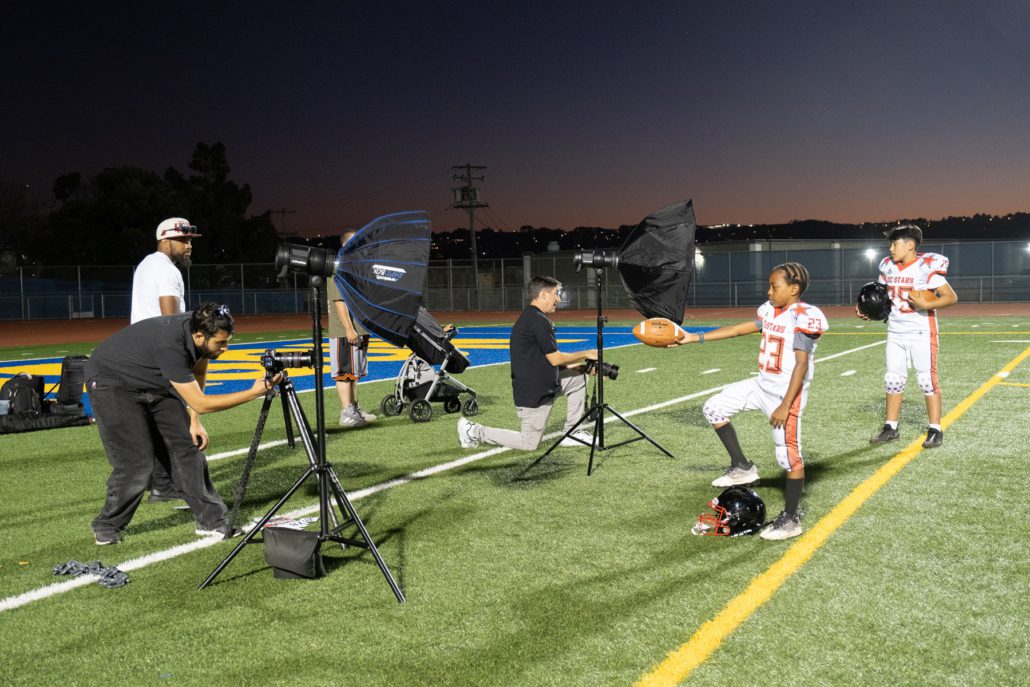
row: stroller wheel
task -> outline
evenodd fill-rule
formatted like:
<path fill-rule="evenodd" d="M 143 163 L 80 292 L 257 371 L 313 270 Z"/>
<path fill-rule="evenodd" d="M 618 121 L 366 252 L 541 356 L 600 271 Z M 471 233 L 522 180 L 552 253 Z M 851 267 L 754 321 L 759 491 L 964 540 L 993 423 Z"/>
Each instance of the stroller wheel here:
<path fill-rule="evenodd" d="M 409 416 L 412 421 L 417 423 L 430 421 L 432 414 L 432 407 L 430 403 L 422 398 L 413 402 L 409 409 Z"/>
<path fill-rule="evenodd" d="M 403 410 L 404 404 L 395 395 L 391 394 L 383 398 L 380 407 L 384 415 L 392 417 L 400 415 Z"/>
<path fill-rule="evenodd" d="M 461 410 L 462 405 L 459 399 L 455 398 L 450 398 L 445 400 L 443 404 L 443 408 L 446 413 L 455 413 Z"/>
<path fill-rule="evenodd" d="M 476 398 L 472 397 L 466 401 L 462 406 L 462 414 L 467 417 L 471 417 L 477 415 L 478 411 L 478 403 Z"/>

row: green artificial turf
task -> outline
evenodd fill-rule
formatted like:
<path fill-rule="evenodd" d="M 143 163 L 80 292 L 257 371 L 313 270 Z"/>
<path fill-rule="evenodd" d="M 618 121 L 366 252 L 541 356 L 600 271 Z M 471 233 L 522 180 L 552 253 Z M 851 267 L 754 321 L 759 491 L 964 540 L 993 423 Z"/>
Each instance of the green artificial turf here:
<path fill-rule="evenodd" d="M 323 546 L 330 574 L 319 581 L 275 580 L 257 545 L 247 547 L 205 591 L 195 588 L 234 547 L 227 541 L 131 571 L 129 585 L 112 591 L 93 584 L 0 613 L 0 681 L 5 685 L 628 685 L 649 672 L 787 550 L 789 542 L 691 536 L 690 527 L 715 490 L 708 484 L 728 464 L 723 449 L 700 413 L 706 394 L 643 413 L 635 411 L 745 378 L 755 370 L 759 338 L 755 336 L 671 350 L 633 346 L 609 350 L 605 358 L 621 366 L 619 380 L 606 384 L 606 400 L 671 452 L 671 460 L 643 441 L 599 454 L 593 476 L 586 477 L 587 450 L 562 447 L 534 466 L 537 453 L 505 452 L 353 501 L 408 600 L 398 605 L 369 552 Z M 857 512 L 684 683 L 717 685 L 1019 684 L 1028 672 L 1027 507 L 1019 474 L 1030 433 L 1024 422 L 1030 367 L 1026 362 L 953 424 L 941 449 L 923 452 Z M 102 504 L 108 467 L 94 426 L 0 437 L 0 597 L 12 597 L 65 579 L 51 574 L 51 566 L 73 559 L 114 565 L 195 540 L 190 513 L 144 502 L 119 546 L 95 547 L 88 525 Z M 905 396 L 901 442 L 876 448 L 867 442 L 882 424 L 884 348 L 879 345 L 818 363 L 802 430 L 809 484 L 802 504 L 809 527 L 925 429 L 925 407 L 914 386 Z M 348 493 L 489 448 L 459 449 L 454 416 L 435 412 L 432 422 L 415 425 L 404 414 L 359 430 L 328 429 L 327 453 Z M 944 318 L 940 367 L 946 413 L 1030 344 L 990 342 L 1019 339 L 1010 321 Z M 266 512 L 307 466 L 303 451 L 280 446 L 259 452 L 243 512 L 249 518 Z M 744 451 L 758 463 L 761 493 L 772 516 L 782 508 L 782 470 L 775 464 L 767 419 L 751 412 L 734 419 Z M 482 423 L 514 428 L 507 365 L 467 369 L 461 380 L 479 391 Z M 260 405 L 254 404 L 204 417 L 212 441 L 208 456 L 249 446 Z M 836 320 L 817 351 L 817 359 L 883 340 L 883 329 Z M 212 479 L 228 501 L 244 465 L 244 455 L 211 462 Z M 370 410 L 393 386 L 389 381 L 360 385 L 359 395 Z M 283 510 L 308 507 L 317 501 L 312 481 Z M 271 414 L 264 439 L 283 439 L 281 415 Z M 608 424 L 608 444 L 632 435 L 627 429 Z M 327 417 L 334 418 L 338 403 L 332 390 L 326 393 Z M 558 401 L 549 429 L 559 429 L 565 402 Z M 307 413 L 314 417 L 313 394 L 300 394 Z"/>

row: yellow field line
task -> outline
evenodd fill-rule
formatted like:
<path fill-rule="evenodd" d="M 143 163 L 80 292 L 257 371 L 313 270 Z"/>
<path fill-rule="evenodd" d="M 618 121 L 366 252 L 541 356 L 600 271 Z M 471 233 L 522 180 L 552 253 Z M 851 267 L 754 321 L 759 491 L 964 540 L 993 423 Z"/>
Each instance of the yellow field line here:
<path fill-rule="evenodd" d="M 998 382 L 998 385 L 1005 386 L 1021 387 L 1026 388 L 1030 388 L 1030 384 L 1023 383 L 1003 382 Z"/>
<path fill-rule="evenodd" d="M 729 602 L 717 616 L 703 624 L 687 642 L 671 653 L 651 672 L 644 676 L 636 683 L 637 687 L 671 686 L 679 683 L 711 656 L 726 638 L 772 596 L 785 581 L 795 572 L 871 497 L 922 451 L 921 439 L 917 439 L 899 453 L 858 486 L 834 508 L 796 541 L 777 562 L 753 579 L 747 589 Z M 1003 383 L 1003 379 L 1030 355 L 1030 348 L 1027 348 L 948 413 L 942 420 L 942 429 L 946 429 L 962 416 L 993 387 Z"/>

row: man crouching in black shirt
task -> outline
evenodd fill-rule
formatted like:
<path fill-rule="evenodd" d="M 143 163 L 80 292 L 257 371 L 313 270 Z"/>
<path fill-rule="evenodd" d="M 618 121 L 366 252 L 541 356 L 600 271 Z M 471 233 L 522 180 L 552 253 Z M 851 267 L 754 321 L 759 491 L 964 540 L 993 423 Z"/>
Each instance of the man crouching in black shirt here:
<path fill-rule="evenodd" d="M 227 307 L 206 302 L 193 312 L 145 319 L 119 331 L 97 346 L 85 367 L 86 386 L 99 431 L 112 471 L 107 484 L 107 497 L 102 510 L 92 524 L 97 545 L 120 543 L 123 529 L 129 524 L 147 488 L 155 458 L 170 462 L 165 466 L 195 516 L 197 535 L 237 536 L 240 532 L 229 527 L 226 506 L 212 484 L 203 452 L 209 436 L 198 418 L 202 414 L 227 409 L 264 396 L 279 382 L 280 377 L 258 379 L 249 390 L 209 396 L 203 392 L 209 360 L 216 359 L 227 350 L 235 325 Z M 163 442 L 168 452 L 154 452 L 154 442 Z"/>
<path fill-rule="evenodd" d="M 463 448 L 473 448 L 482 442 L 523 450 L 534 450 L 540 445 L 556 394 L 562 394 L 569 398 L 564 432 L 570 430 L 582 417 L 585 404 L 586 376 L 581 369 L 569 366 L 597 356 L 596 349 L 566 354 L 558 350 L 554 325 L 546 315 L 554 312 L 561 297 L 561 283 L 549 276 L 537 276 L 530 280 L 528 287 L 530 303 L 513 326 L 510 339 L 511 372 L 514 401 L 521 424 L 520 431 L 493 428 L 470 422 L 463 417 L 458 422 L 459 441 Z M 578 431 L 575 435 L 590 445 L 593 436 Z M 570 437 L 561 442 L 563 446 L 584 446 Z"/>

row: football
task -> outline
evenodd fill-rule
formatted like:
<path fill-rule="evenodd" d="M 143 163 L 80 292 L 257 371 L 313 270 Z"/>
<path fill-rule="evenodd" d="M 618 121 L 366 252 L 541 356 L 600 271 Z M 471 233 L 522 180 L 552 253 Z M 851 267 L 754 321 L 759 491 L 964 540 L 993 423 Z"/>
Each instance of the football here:
<path fill-rule="evenodd" d="M 638 323 L 633 329 L 634 336 L 643 343 L 655 347 L 665 347 L 674 343 L 682 331 L 681 327 L 674 322 L 666 318 L 652 318 Z"/>
<path fill-rule="evenodd" d="M 937 295 L 931 290 L 913 290 L 909 295 L 919 294 L 928 299 L 931 304 L 937 300 Z"/>

